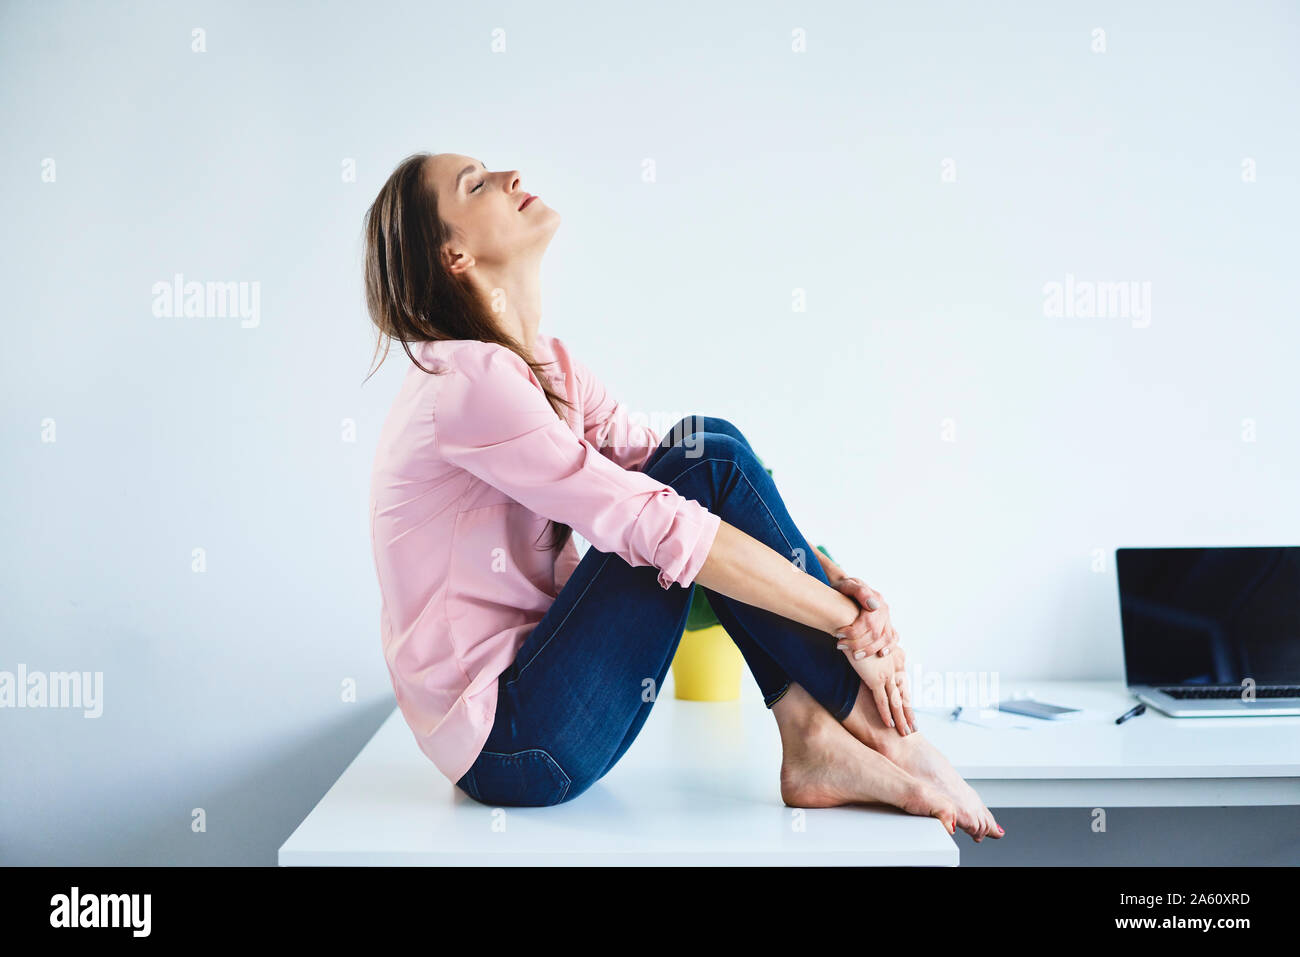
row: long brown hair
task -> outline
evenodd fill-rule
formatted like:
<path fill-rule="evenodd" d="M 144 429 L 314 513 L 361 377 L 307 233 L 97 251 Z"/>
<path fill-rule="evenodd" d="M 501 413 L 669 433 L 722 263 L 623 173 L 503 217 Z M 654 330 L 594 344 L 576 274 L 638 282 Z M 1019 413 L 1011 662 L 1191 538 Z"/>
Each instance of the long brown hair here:
<path fill-rule="evenodd" d="M 496 343 L 510 349 L 531 367 L 556 415 L 563 419 L 562 405 L 573 409 L 572 403 L 552 389 L 542 363 L 535 361 L 518 341 L 499 327 L 486 305 L 469 283 L 449 271 L 442 256 L 442 246 L 452 235 L 452 229 L 438 214 L 437 194 L 423 174 L 432 153 L 422 152 L 409 155 L 392 172 L 367 212 L 364 225 L 366 247 L 364 281 L 367 310 L 379 335 L 372 363 L 382 344 L 384 354 L 365 379 L 381 366 L 394 339 L 399 342 L 412 362 L 426 374 L 440 374 L 421 365 L 411 352 L 410 342 L 453 340 L 474 340 Z M 572 527 L 551 520 L 552 540 L 547 548 L 558 549 L 568 541 Z"/>

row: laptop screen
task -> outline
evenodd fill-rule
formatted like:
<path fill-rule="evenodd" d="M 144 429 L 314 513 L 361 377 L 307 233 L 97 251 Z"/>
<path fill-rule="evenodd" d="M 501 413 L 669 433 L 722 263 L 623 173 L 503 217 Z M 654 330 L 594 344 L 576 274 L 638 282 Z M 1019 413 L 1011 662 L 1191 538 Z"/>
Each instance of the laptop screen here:
<path fill-rule="evenodd" d="M 1300 547 L 1216 547 L 1212 548 L 1118 548 L 1116 554 L 1126 678 L 1128 685 L 1240 685 L 1245 678 L 1253 678 L 1257 685 L 1300 685 Z"/>

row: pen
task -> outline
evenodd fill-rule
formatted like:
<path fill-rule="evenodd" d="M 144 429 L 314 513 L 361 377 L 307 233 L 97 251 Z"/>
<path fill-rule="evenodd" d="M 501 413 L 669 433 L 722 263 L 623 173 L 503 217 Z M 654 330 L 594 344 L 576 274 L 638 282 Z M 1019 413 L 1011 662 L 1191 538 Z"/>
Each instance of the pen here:
<path fill-rule="evenodd" d="M 1144 703 L 1140 703 L 1116 719 L 1116 725 L 1121 724 L 1130 719 L 1145 713 L 1146 707 Z"/>

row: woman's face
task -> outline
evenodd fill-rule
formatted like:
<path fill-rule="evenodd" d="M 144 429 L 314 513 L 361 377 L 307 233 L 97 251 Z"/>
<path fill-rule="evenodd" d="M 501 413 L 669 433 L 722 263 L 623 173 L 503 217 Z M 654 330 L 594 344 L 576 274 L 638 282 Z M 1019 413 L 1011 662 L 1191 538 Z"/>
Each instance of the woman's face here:
<path fill-rule="evenodd" d="M 529 198 L 531 194 L 522 187 L 518 170 L 489 172 L 479 160 L 458 154 L 436 154 L 428 160 L 424 171 L 437 197 L 439 214 L 452 228 L 452 238 L 446 248 L 451 253 L 449 265 L 454 269 L 507 266 L 531 255 L 539 258 L 559 224 L 560 216 L 539 197 Z"/>

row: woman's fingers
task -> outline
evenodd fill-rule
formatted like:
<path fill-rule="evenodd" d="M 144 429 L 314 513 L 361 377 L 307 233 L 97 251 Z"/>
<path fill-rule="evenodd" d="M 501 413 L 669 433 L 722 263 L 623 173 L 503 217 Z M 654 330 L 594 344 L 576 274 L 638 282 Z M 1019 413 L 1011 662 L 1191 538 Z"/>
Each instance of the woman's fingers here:
<path fill-rule="evenodd" d="M 850 655 L 857 651 L 862 649 L 875 638 L 875 630 L 867 612 L 863 609 L 852 623 L 836 632 L 837 645 L 843 645 Z"/>
<path fill-rule="evenodd" d="M 905 670 L 895 671 L 895 682 L 899 687 L 902 698 L 903 709 L 909 728 L 914 730 L 916 726 L 915 716 L 911 705 L 910 688 Z"/>
<path fill-rule="evenodd" d="M 855 659 L 859 660 L 874 655 L 883 648 L 887 653 L 889 646 L 888 641 L 884 636 L 868 637 L 855 642 L 837 641 L 836 647 L 844 651 Z"/>
<path fill-rule="evenodd" d="M 863 656 L 880 653 L 898 641 L 892 634 L 892 624 L 889 618 L 889 610 L 881 595 L 857 578 L 844 578 L 833 583 L 836 589 L 854 599 L 859 606 L 859 613 L 852 623 L 838 630 L 835 635 L 838 641 L 847 645 L 848 653 L 866 652 Z"/>
<path fill-rule="evenodd" d="M 892 674 L 888 683 L 889 687 L 889 697 L 891 708 L 899 733 L 904 736 L 910 733 L 911 726 L 907 719 L 902 702 L 902 697 L 894 676 Z"/>
<path fill-rule="evenodd" d="M 894 727 L 895 722 L 891 712 L 889 701 L 883 684 L 870 688 L 883 721 L 890 727 Z"/>
<path fill-rule="evenodd" d="M 863 658 L 873 654 L 887 646 L 888 640 L 884 632 L 867 618 L 861 616 L 851 625 L 841 631 L 847 636 L 839 642 L 846 645 L 847 652 L 855 658 Z"/>
<path fill-rule="evenodd" d="M 837 647 L 842 646 L 851 656 L 862 657 L 875 654 L 893 644 L 889 637 L 888 626 L 876 623 L 871 617 L 873 613 L 863 610 L 855 621 L 836 633 Z"/>
<path fill-rule="evenodd" d="M 879 634 L 869 641 L 864 641 L 861 651 L 863 652 L 862 657 L 873 655 L 888 648 L 889 644 L 889 638 L 884 634 Z"/>
<path fill-rule="evenodd" d="M 834 588 L 854 600 L 861 609 L 870 612 L 878 610 L 883 603 L 883 598 L 876 592 L 860 580 L 855 578 L 844 578 L 833 583 Z"/>
<path fill-rule="evenodd" d="M 835 587 L 845 593 L 853 596 L 863 607 L 869 607 L 869 602 L 879 602 L 881 595 L 859 578 L 853 577 L 846 577 L 835 583 Z"/>

